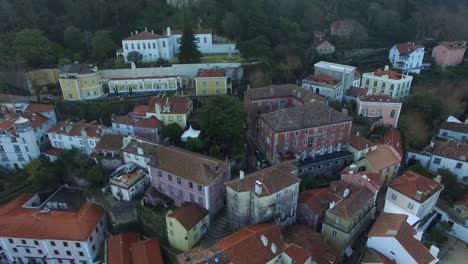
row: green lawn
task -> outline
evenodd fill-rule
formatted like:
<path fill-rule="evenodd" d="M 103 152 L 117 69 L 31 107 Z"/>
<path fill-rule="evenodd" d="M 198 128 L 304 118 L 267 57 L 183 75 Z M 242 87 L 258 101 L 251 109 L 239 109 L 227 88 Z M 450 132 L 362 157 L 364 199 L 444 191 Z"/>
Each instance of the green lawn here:
<path fill-rule="evenodd" d="M 201 57 L 201 63 L 220 63 L 239 62 L 244 62 L 245 60 L 241 56 L 239 53 L 234 53 L 229 56 L 228 54 L 208 54 Z M 177 58 L 176 57 L 170 61 L 171 63 L 175 64 L 179 63 Z"/>

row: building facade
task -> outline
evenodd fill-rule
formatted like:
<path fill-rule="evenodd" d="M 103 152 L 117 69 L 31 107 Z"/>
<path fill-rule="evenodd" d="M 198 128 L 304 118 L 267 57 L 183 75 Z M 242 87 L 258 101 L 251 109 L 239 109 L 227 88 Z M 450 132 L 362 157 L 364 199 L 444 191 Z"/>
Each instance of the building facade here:
<path fill-rule="evenodd" d="M 366 73 L 362 74 L 361 88 L 365 88 L 369 91 L 369 95 L 388 95 L 395 99 L 400 101 L 404 101 L 408 96 L 411 88 L 413 77 L 407 74 L 401 74 L 397 72 L 392 70 L 387 66 L 385 66 L 384 70 L 378 70 L 374 72 Z"/>
<path fill-rule="evenodd" d="M 7 204 L 0 208 L 0 243 L 2 250 L 0 259 L 8 263 L 94 263 L 107 232 L 107 222 L 104 209 L 98 205 L 86 203 L 86 199 L 81 192 L 62 187 L 50 196 L 44 198 L 42 195 L 21 195 Z M 77 207 L 71 197 L 79 204 Z"/>
<path fill-rule="evenodd" d="M 176 91 L 182 88 L 182 78 L 179 76 L 150 76 L 146 77 L 124 78 L 113 78 L 108 81 L 109 88 L 109 92 L 114 94 L 137 93 L 161 92 L 172 91 Z"/>
<path fill-rule="evenodd" d="M 16 104 L 16 108 L 10 108 L 4 105 L 0 111 L 0 166 L 9 169 L 18 169 L 22 168 L 32 160 L 40 157 L 40 147 L 47 142 L 46 131 L 56 124 L 57 120 L 55 113 L 55 107 L 52 105 L 32 103 L 33 104 L 25 104 L 22 108 L 17 107 L 21 105 Z"/>
<path fill-rule="evenodd" d="M 325 55 L 331 55 L 335 53 L 335 47 L 333 44 L 326 40 L 320 40 L 315 44 L 315 48 L 318 54 L 322 56 Z"/>
<path fill-rule="evenodd" d="M 200 96 L 221 95 L 230 94 L 232 86 L 230 79 L 229 81 L 226 74 L 226 70 L 216 69 L 209 69 L 207 70 L 200 70 L 197 75 L 194 79 L 194 83 L 196 91 L 196 95 Z"/>
<path fill-rule="evenodd" d="M 311 75 L 302 81 L 302 88 L 306 89 L 306 90 L 314 92 L 323 96 L 327 98 L 332 101 L 337 101 L 341 102 L 344 94 L 342 82 L 330 76 L 323 74 L 316 75 Z"/>
<path fill-rule="evenodd" d="M 155 117 L 166 125 L 173 123 L 177 123 L 181 128 L 186 128 L 188 119 L 193 110 L 193 104 L 192 100 L 188 97 L 182 96 L 173 96 L 171 97 L 152 97 L 149 103 L 148 108 L 146 115 L 148 117 L 154 116 Z"/>
<path fill-rule="evenodd" d="M 398 122 L 402 106 L 402 103 L 388 95 L 370 95 L 357 98 L 356 101 L 357 114 L 364 117 L 377 118 L 381 118 L 376 122 L 381 126 L 386 126 L 398 127 Z"/>
<path fill-rule="evenodd" d="M 365 157 L 356 163 L 359 171 L 374 171 L 380 173 L 382 177 L 381 180 L 381 184 L 385 185 L 389 182 L 396 177 L 397 173 L 400 169 L 402 157 L 395 148 L 389 145 L 382 144 L 378 146 L 375 150 L 369 151 L 366 155 L 365 153 Z"/>
<path fill-rule="evenodd" d="M 144 192 L 150 184 L 150 179 L 148 171 L 144 168 L 140 168 L 134 164 L 130 163 L 121 168 L 115 171 L 110 175 L 109 184 L 112 195 L 116 200 L 123 201 L 131 201 L 138 195 Z"/>
<path fill-rule="evenodd" d="M 99 141 L 95 147 L 95 151 L 92 155 L 97 163 L 102 165 L 103 169 L 108 170 L 113 170 L 122 165 L 123 161 L 121 149 L 123 145 L 123 136 L 121 135 L 108 134 L 104 134 Z"/>
<path fill-rule="evenodd" d="M 226 183 L 227 207 L 228 220 L 231 228 L 235 230 L 251 224 L 267 222 L 274 222 L 282 227 L 295 223 L 296 219 L 296 212 L 300 178 L 294 175 L 296 169 L 291 166 L 279 166 L 277 167 L 270 167 L 250 174 L 244 177 L 243 171 L 240 172 L 240 178 Z"/>
<path fill-rule="evenodd" d="M 416 228 L 424 223 L 427 217 L 433 214 L 433 211 L 443 188 L 443 185 L 438 182 L 418 174 L 412 171 L 406 171 L 403 175 L 392 181 L 389 185 L 385 200 L 385 204 L 384 211 L 388 213 L 406 214 L 408 216 L 407 221 L 411 226 L 415 226 Z"/>
<path fill-rule="evenodd" d="M 460 65 L 463 61 L 466 48 L 466 41 L 443 41 L 433 48 L 432 52 L 432 56 L 436 64 L 443 67 Z"/>
<path fill-rule="evenodd" d="M 68 120 L 65 120 L 58 123 L 47 131 L 47 134 L 52 148 L 55 148 L 65 150 L 77 149 L 88 155 L 94 152 L 96 146 L 103 135 L 111 133 L 111 129 L 107 128 L 106 126 L 100 125 L 95 121 L 88 123 L 86 121 L 82 120 L 78 122 L 72 122 Z"/>
<path fill-rule="evenodd" d="M 60 68 L 59 80 L 64 100 L 78 101 L 85 100 L 94 99 L 103 96 L 104 94 L 102 86 L 101 75 L 96 66 L 91 65 L 75 63 L 76 64 L 69 64 L 65 65 Z"/>
<path fill-rule="evenodd" d="M 389 56 L 390 63 L 392 64 L 392 67 L 401 71 L 404 73 L 409 73 L 420 74 L 425 52 L 424 46 L 417 44 L 413 42 L 406 43 L 400 43 L 396 44 L 390 49 Z"/>
<path fill-rule="evenodd" d="M 314 64 L 315 75 L 323 74 L 330 76 L 335 79 L 341 81 L 344 92 L 351 88 L 355 79 L 355 75 L 356 67 L 322 61 Z"/>
<path fill-rule="evenodd" d="M 172 247 L 184 252 L 188 251 L 194 247 L 206 233 L 210 225 L 210 219 L 208 211 L 204 208 L 196 203 L 190 202 L 186 202 L 181 207 L 168 211 L 166 215 L 166 224 L 169 243 Z"/>

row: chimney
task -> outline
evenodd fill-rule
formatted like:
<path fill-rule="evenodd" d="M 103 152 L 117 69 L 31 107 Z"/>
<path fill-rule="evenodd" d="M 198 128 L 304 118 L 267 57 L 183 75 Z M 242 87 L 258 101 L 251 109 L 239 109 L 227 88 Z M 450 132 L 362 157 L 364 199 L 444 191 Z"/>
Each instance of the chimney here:
<path fill-rule="evenodd" d="M 133 31 L 131 31 L 131 35 L 133 35 Z"/>
<path fill-rule="evenodd" d="M 262 191 L 262 182 L 261 182 L 258 180 L 256 180 L 255 185 L 255 192 L 257 195 L 261 195 Z"/>
<path fill-rule="evenodd" d="M 356 136 L 359 136 L 360 134 L 360 132 L 358 130 L 356 133 Z"/>
<path fill-rule="evenodd" d="M 389 70 L 389 66 L 387 65 L 385 65 L 384 70 L 384 71 L 388 71 Z"/>
<path fill-rule="evenodd" d="M 335 206 L 336 204 L 333 200 L 331 203 L 330 201 L 329 208 L 329 209 L 333 209 Z"/>
<path fill-rule="evenodd" d="M 441 175 L 437 175 L 434 179 L 434 181 L 439 182 L 437 183 L 441 183 L 442 177 Z"/>
<path fill-rule="evenodd" d="M 416 191 L 415 199 L 419 201 L 420 200 L 422 196 L 422 192 L 420 191 Z"/>
<path fill-rule="evenodd" d="M 135 29 L 135 35 L 139 34 L 138 33 L 137 29 L 136 31 Z"/>
<path fill-rule="evenodd" d="M 298 93 L 298 98 L 302 98 L 301 97 L 302 94 L 300 90 Z"/>
<path fill-rule="evenodd" d="M 435 258 L 437 258 L 437 254 L 438 255 L 440 250 L 437 246 L 433 245 L 431 245 L 430 250 L 429 249 L 431 255 Z"/>
<path fill-rule="evenodd" d="M 171 29 L 172 28 L 168 27 L 166 29 L 166 36 L 171 36 Z"/>
<path fill-rule="evenodd" d="M 343 193 L 343 198 L 347 198 L 349 196 L 350 190 L 347 188 L 346 188 Z"/>
<path fill-rule="evenodd" d="M 350 175 L 354 174 L 355 171 L 357 166 L 355 164 L 351 164 L 350 167 L 349 174 L 352 174 Z"/>
<path fill-rule="evenodd" d="M 244 171 L 243 170 L 239 170 L 239 178 L 242 180 L 244 177 Z"/>

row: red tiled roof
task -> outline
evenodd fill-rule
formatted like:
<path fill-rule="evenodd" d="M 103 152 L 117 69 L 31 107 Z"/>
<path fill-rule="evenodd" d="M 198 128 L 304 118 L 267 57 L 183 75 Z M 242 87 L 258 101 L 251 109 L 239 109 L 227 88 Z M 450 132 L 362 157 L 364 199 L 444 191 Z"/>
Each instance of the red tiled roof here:
<path fill-rule="evenodd" d="M 385 129 L 383 141 L 383 143 L 391 146 L 399 153 L 402 158 L 403 156 L 403 151 L 401 141 L 401 134 L 399 129 L 392 126 L 390 127 Z"/>
<path fill-rule="evenodd" d="M 96 150 L 97 150 L 120 151 L 123 145 L 123 140 L 124 136 L 120 135 L 110 134 L 104 134 L 96 145 Z"/>
<path fill-rule="evenodd" d="M 388 95 L 367 95 L 365 96 L 359 97 L 359 100 L 365 102 L 375 102 L 392 103 L 396 103 L 400 104 L 402 103 Z"/>
<path fill-rule="evenodd" d="M 113 116 L 112 121 L 112 123 L 120 124 L 131 125 L 133 126 L 135 122 L 135 119 L 129 115 L 124 115 L 126 116 Z"/>
<path fill-rule="evenodd" d="M 443 41 L 438 45 L 442 45 L 444 46 L 448 49 L 450 50 L 461 49 L 465 49 L 466 47 L 466 41 Z"/>
<path fill-rule="evenodd" d="M 47 112 L 54 109 L 56 105 L 37 103 L 32 103 L 28 105 L 25 111 L 26 112 L 36 113 L 40 113 Z"/>
<path fill-rule="evenodd" d="M 355 98 L 367 95 L 368 91 L 368 89 L 356 87 L 351 87 L 348 91 L 347 89 L 346 95 L 351 97 Z"/>
<path fill-rule="evenodd" d="M 41 126 L 41 125 L 49 120 L 50 119 L 46 117 L 38 112 L 24 112 L 26 113 L 21 114 L 22 117 L 30 120 L 30 123 L 33 128 L 35 128 Z"/>
<path fill-rule="evenodd" d="M 125 40 L 123 41 L 136 40 L 149 40 L 154 39 L 167 38 L 167 36 L 163 35 L 155 34 L 151 32 L 144 31 L 130 36 L 122 40 Z"/>
<path fill-rule="evenodd" d="M 1 121 L 0 124 L 0 129 L 4 130 L 14 127 L 14 121 L 10 120 L 3 120 L 5 121 Z"/>
<path fill-rule="evenodd" d="M 200 70 L 197 75 L 197 77 L 203 77 L 201 78 L 210 77 L 226 77 L 226 70 L 216 69 L 210 69 L 206 70 Z"/>
<path fill-rule="evenodd" d="M 273 85 L 248 89 L 246 92 L 249 101 L 253 101 L 274 98 L 293 98 L 303 103 L 305 102 L 320 101 L 324 101 L 328 100 L 324 97 L 311 91 L 305 90 L 301 87 L 291 84 L 285 84 L 281 85 Z"/>
<path fill-rule="evenodd" d="M 406 43 L 401 43 L 395 44 L 396 47 L 401 55 L 408 55 L 420 48 L 424 48 L 424 46 L 417 44 L 416 44 L 413 42 L 410 42 Z"/>
<path fill-rule="evenodd" d="M 173 210 L 169 216 L 177 220 L 187 231 L 191 229 L 199 222 L 208 215 L 208 210 L 202 207 L 198 204 L 193 202 L 186 202 L 180 207 Z"/>
<path fill-rule="evenodd" d="M 365 187 L 356 186 L 352 184 L 346 183 L 342 181 L 332 181 L 330 187 L 330 191 L 342 198 L 345 190 L 348 189 L 349 193 L 347 197 L 336 203 L 334 207 L 328 210 L 327 210 L 326 214 L 331 214 L 339 217 L 343 219 L 352 219 L 355 215 L 359 213 L 363 205 L 368 203 L 371 200 L 373 200 L 374 194 L 369 188 Z"/>
<path fill-rule="evenodd" d="M 362 136 L 355 135 L 351 135 L 350 138 L 349 142 L 350 146 L 351 146 L 359 151 L 363 150 L 367 148 L 371 148 L 375 146 L 376 144 L 366 138 Z"/>
<path fill-rule="evenodd" d="M 291 167 L 281 168 L 277 166 L 272 166 L 267 168 L 254 172 L 246 176 L 242 179 L 236 179 L 225 183 L 226 186 L 232 189 L 237 192 L 245 192 L 249 191 L 253 194 L 260 197 L 267 196 L 275 193 L 300 182 L 300 178 L 295 176 L 290 172 L 294 169 Z M 258 181 L 262 183 L 262 191 L 260 195 L 255 192 L 256 182 Z"/>
<path fill-rule="evenodd" d="M 435 155 L 452 159 L 459 160 L 465 162 L 467 157 L 468 151 L 468 144 L 466 143 L 462 143 L 451 141 L 446 141 L 436 140 L 432 152 Z"/>
<path fill-rule="evenodd" d="M 155 113 L 155 106 L 158 102 L 161 106 L 161 112 L 164 105 L 169 104 L 170 106 L 170 113 L 177 114 L 182 114 L 187 113 L 191 104 L 191 100 L 187 97 L 179 96 L 174 96 L 170 97 L 152 97 L 149 103 L 148 107 L 147 112 Z"/>
<path fill-rule="evenodd" d="M 418 174 L 412 171 L 406 171 L 405 173 L 394 180 L 390 182 L 389 187 L 420 203 L 422 203 L 434 194 L 439 191 L 443 189 L 443 185 L 431 179 Z M 421 199 L 416 199 L 417 191 L 421 192 Z"/>
<path fill-rule="evenodd" d="M 306 80 L 314 82 L 322 83 L 330 85 L 336 85 L 340 82 L 338 80 L 328 75 L 324 74 L 319 74 L 317 75 L 310 75 Z"/>
<path fill-rule="evenodd" d="M 34 239 L 66 240 L 81 241 L 87 240 L 94 230 L 99 221 L 105 216 L 105 212 L 103 208 L 95 204 L 84 204 L 79 211 L 58 211 L 52 210 L 47 214 L 41 214 L 37 209 L 25 208 L 21 206 L 33 196 L 31 195 L 22 195 L 0 208 L 0 236 L 5 237 L 27 238 Z"/>
<path fill-rule="evenodd" d="M 284 242 L 281 238 L 281 233 L 280 228 L 277 224 L 269 223 L 267 224 L 258 224 L 245 227 L 232 234 L 215 244 L 215 247 L 221 249 L 229 258 L 232 264 L 264 264 L 271 260 L 278 255 L 282 253 L 286 246 Z M 262 235 L 266 237 L 268 241 L 265 247 L 262 241 L 261 238 Z M 276 253 L 273 253 L 271 249 L 273 243 L 276 247 Z"/>
<path fill-rule="evenodd" d="M 123 233 L 125 234 L 120 234 L 113 236 L 108 240 L 107 247 L 108 252 L 107 253 L 108 258 L 107 259 L 107 263 L 118 264 L 132 264 L 132 260 L 131 243 L 138 241 L 137 233 Z"/>
<path fill-rule="evenodd" d="M 291 259 L 295 261 L 294 263 L 301 264 L 305 264 L 307 260 L 311 258 L 311 253 L 305 249 L 299 246 L 294 244 L 289 244 L 284 251 L 284 253 L 288 255 Z"/>
<path fill-rule="evenodd" d="M 415 229 L 408 224 L 406 220 L 408 216 L 406 215 L 400 214 L 382 213 L 376 221 L 373 226 L 368 235 L 368 237 L 394 237 L 401 245 L 412 257 L 417 263 L 428 264 L 432 262 L 434 258 L 430 253 L 423 243 L 414 237 L 417 233 Z"/>
<path fill-rule="evenodd" d="M 468 207 L 468 194 L 465 194 L 463 198 L 455 202 L 455 204 L 459 205 L 460 204 L 466 207 L 467 209 Z"/>
<path fill-rule="evenodd" d="M 371 248 L 366 248 L 366 250 L 362 258 L 361 263 L 378 264 L 376 263 L 387 264 L 394 264 L 394 262 L 390 259 L 381 253 Z"/>
<path fill-rule="evenodd" d="M 159 240 L 155 239 L 150 239 L 146 240 L 137 242 L 133 242 L 131 245 L 132 260 L 132 264 L 164 264 L 161 252 Z M 111 261 L 109 264 L 113 264 Z"/>
<path fill-rule="evenodd" d="M 402 79 L 402 74 L 399 73 L 393 70 L 385 70 L 379 69 L 373 73 L 374 75 L 380 77 L 385 76 L 389 76 L 387 77 L 394 80 L 398 80 Z"/>
<path fill-rule="evenodd" d="M 329 192 L 328 188 L 323 188 L 319 189 L 306 190 L 299 193 L 298 201 L 298 205 L 307 204 L 313 211 L 317 213 L 321 212 L 324 213 L 329 207 L 329 202 L 339 202 L 340 198 L 333 194 Z"/>
<path fill-rule="evenodd" d="M 290 225 L 284 229 L 283 234 L 284 238 L 287 243 L 292 243 L 301 247 L 309 252 L 312 256 L 312 260 L 319 264 L 331 264 L 338 263 L 339 259 L 339 255 L 337 251 L 327 243 L 326 238 L 309 227 L 304 225 Z"/>
<path fill-rule="evenodd" d="M 381 170 L 400 163 L 402 158 L 399 154 L 392 146 L 387 145 L 383 144 L 385 145 L 381 145 L 376 149 L 372 151 L 367 153 L 366 158 L 375 170 L 379 171 Z"/>
<path fill-rule="evenodd" d="M 65 120 L 58 123 L 53 127 L 49 129 L 47 133 L 54 133 L 58 134 L 71 136 L 76 137 L 81 137 L 81 132 L 84 128 L 87 132 L 87 136 L 90 138 L 99 138 L 103 136 L 103 130 L 107 130 L 109 129 L 105 126 L 97 124 L 97 121 L 93 121 L 88 123 L 86 121 L 82 120 L 78 122 L 70 122 L 69 120 Z"/>
<path fill-rule="evenodd" d="M 156 117 L 152 116 L 151 117 L 142 119 L 135 122 L 135 127 L 153 128 L 159 128 L 161 125 L 161 121 L 159 121 Z"/>
<path fill-rule="evenodd" d="M 129 115 L 138 116 L 145 116 L 149 109 L 149 106 L 147 105 L 136 105 L 131 113 L 129 113 Z"/>

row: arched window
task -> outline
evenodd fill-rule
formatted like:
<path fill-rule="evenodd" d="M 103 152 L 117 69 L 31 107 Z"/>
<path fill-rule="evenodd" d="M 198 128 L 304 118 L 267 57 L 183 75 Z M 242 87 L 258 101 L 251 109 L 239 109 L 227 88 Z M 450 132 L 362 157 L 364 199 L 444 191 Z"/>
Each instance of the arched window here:
<path fill-rule="evenodd" d="M 152 46 L 153 44 L 153 49 L 156 49 L 156 46 L 154 42 L 153 42 Z"/>
<path fill-rule="evenodd" d="M 137 44 L 137 48 L 139 51 L 140 48 L 140 44 L 138 42 Z"/>
<path fill-rule="evenodd" d="M 125 49 L 128 50 L 128 44 L 125 44 Z"/>
<path fill-rule="evenodd" d="M 146 49 L 146 43 L 143 43 L 143 49 Z"/>
<path fill-rule="evenodd" d="M 390 114 L 390 118 L 394 118 L 395 116 L 395 112 L 397 111 L 393 110 L 392 110 Z"/>
<path fill-rule="evenodd" d="M 163 43 L 163 47 L 166 47 L 165 41 L 161 42 Z"/>
<path fill-rule="evenodd" d="M 151 43 L 149 43 L 147 45 L 149 50 L 150 48 L 151 50 Z"/>
<path fill-rule="evenodd" d="M 134 48 L 134 44 L 132 42 L 131 47 L 132 51 Z"/>

